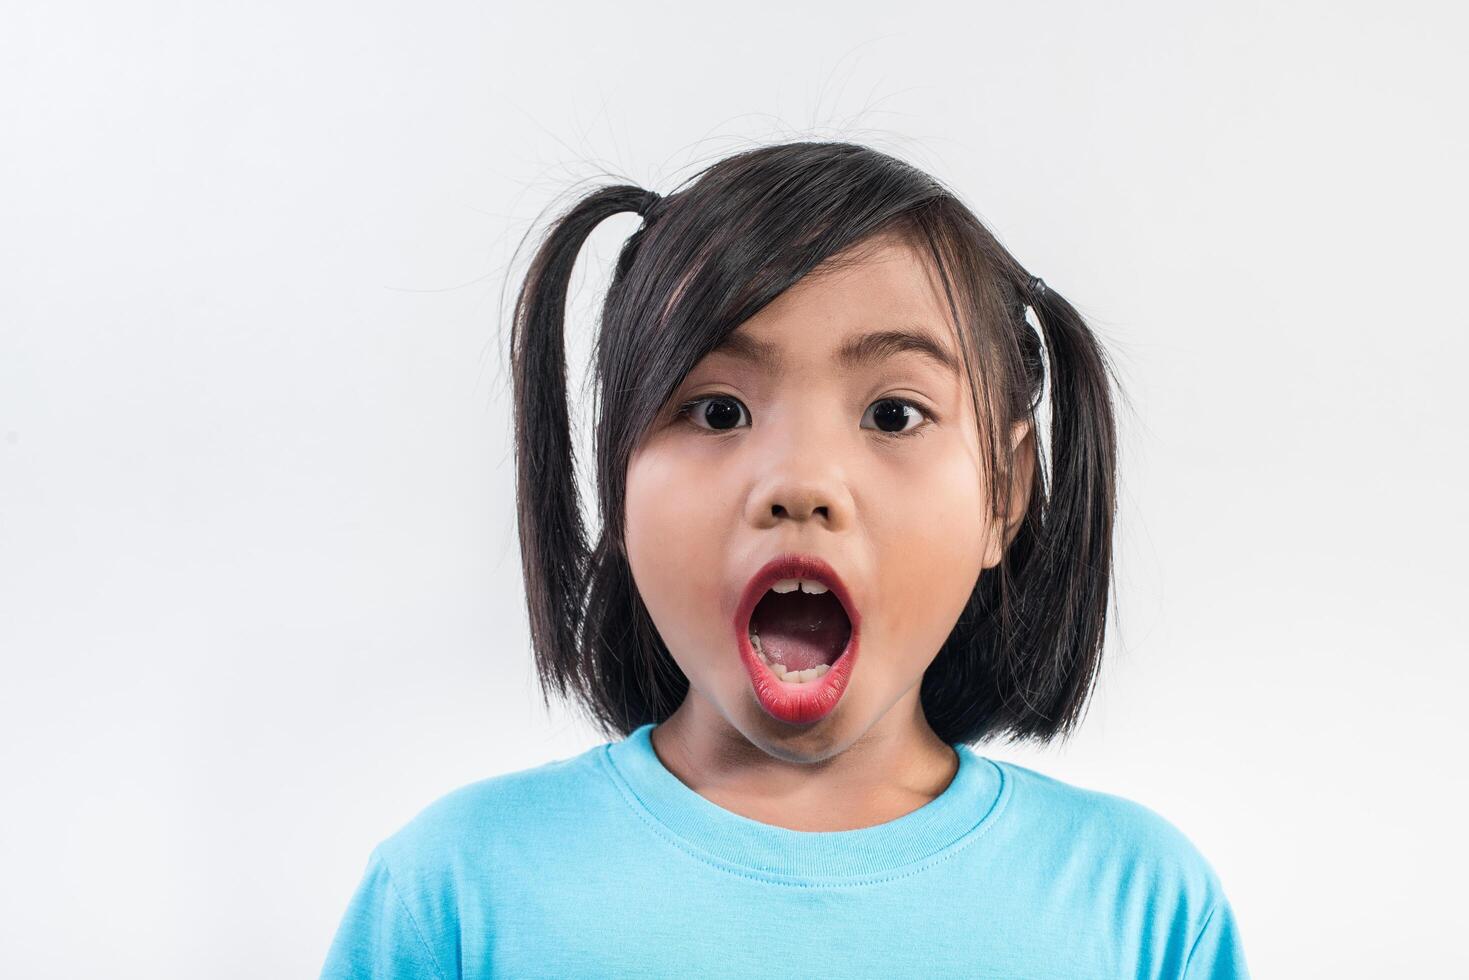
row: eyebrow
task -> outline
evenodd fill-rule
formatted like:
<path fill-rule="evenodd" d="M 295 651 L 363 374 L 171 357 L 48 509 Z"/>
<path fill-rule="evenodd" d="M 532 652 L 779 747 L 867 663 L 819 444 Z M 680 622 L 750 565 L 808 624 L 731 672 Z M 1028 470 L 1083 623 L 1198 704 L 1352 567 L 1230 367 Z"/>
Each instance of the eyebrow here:
<path fill-rule="evenodd" d="M 903 353 L 917 353 L 953 374 L 959 374 L 959 365 L 954 355 L 927 332 L 903 330 L 882 330 L 865 333 L 847 340 L 835 353 L 836 363 L 847 368 L 855 368 L 878 362 Z M 778 344 L 735 331 L 727 335 L 713 352 L 767 366 L 779 371 L 783 360 Z"/>

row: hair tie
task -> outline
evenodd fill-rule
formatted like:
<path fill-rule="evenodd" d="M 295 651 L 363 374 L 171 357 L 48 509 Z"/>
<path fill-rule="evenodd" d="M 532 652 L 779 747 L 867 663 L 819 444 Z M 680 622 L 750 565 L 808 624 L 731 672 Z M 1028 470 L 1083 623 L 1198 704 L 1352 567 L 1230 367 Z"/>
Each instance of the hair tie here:
<path fill-rule="evenodd" d="M 1028 290 L 1033 303 L 1039 301 L 1044 297 L 1046 291 L 1046 285 L 1041 277 L 1031 276 L 1028 282 Z"/>
<path fill-rule="evenodd" d="M 662 199 L 662 195 L 654 191 L 648 190 L 644 192 L 644 197 L 635 210 L 641 216 L 646 218 L 649 211 Z"/>

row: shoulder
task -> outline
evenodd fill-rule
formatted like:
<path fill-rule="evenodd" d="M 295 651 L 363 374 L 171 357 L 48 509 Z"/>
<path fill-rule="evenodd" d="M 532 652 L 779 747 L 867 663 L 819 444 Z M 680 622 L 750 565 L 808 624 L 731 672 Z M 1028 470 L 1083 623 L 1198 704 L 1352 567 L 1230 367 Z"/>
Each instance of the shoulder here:
<path fill-rule="evenodd" d="M 394 878 L 410 886 L 429 877 L 474 875 L 474 870 L 492 862 L 528 839 L 568 832 L 567 824 L 578 810 L 576 805 L 595 784 L 598 746 L 572 757 L 481 779 L 455 788 L 434 799 L 378 844 L 374 852 L 388 867 Z"/>
<path fill-rule="evenodd" d="M 1015 763 L 993 760 L 1011 782 L 1011 804 L 1024 824 L 1038 834 L 1063 841 L 1070 859 L 1088 853 L 1133 877 L 1141 877 L 1157 885 L 1168 884 L 1208 907 L 1223 893 L 1214 868 L 1188 835 L 1164 815 L 1143 803 L 1112 793 L 1078 786 Z"/>
<path fill-rule="evenodd" d="M 406 976 L 460 976 L 462 967 L 459 916 L 463 908 L 478 908 L 477 893 L 516 847 L 527 845 L 529 829 L 540 828 L 540 833 L 567 834 L 566 816 L 573 808 L 557 803 L 580 798 L 593 783 L 585 778 L 597 761 L 594 748 L 578 756 L 479 780 L 446 792 L 419 810 L 412 819 L 377 844 L 334 939 L 321 977 Z"/>
<path fill-rule="evenodd" d="M 1013 763 L 993 760 L 1010 785 L 1005 826 L 1014 865 L 1006 869 L 1013 878 L 1028 874 L 1044 888 L 1047 897 L 1105 917 L 1105 934 L 1128 937 L 1149 964 L 1149 974 L 1247 978 L 1237 922 L 1216 870 L 1184 831 L 1154 808 L 1117 794 L 1081 787 Z"/>

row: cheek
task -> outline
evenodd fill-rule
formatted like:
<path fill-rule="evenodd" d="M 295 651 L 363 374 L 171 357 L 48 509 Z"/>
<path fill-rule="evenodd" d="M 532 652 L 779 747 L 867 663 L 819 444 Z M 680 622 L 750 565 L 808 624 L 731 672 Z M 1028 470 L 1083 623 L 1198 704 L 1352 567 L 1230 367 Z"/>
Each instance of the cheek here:
<path fill-rule="evenodd" d="M 645 566 L 649 555 L 677 554 L 683 540 L 678 528 L 690 526 L 694 502 L 681 488 L 684 477 L 657 454 L 636 458 L 629 466 L 626 491 L 626 531 L 630 557 L 634 562 L 636 571 L 639 558 Z"/>
<path fill-rule="evenodd" d="M 985 535 L 990 527 L 982 474 L 975 460 L 963 452 L 936 454 L 930 463 L 907 471 L 901 504 L 890 509 L 876 544 L 882 567 L 884 625 L 892 637 L 921 643 L 924 653 L 935 653 L 953 627 L 981 571 Z"/>
<path fill-rule="evenodd" d="M 698 477 L 654 454 L 635 459 L 629 467 L 626 496 L 626 531 L 628 558 L 636 587 L 661 637 L 675 656 L 705 646 L 727 631 L 719 603 L 728 583 L 723 581 L 721 560 L 729 549 L 722 537 L 732 523 L 719 514 L 720 503 L 697 488 L 708 485 Z"/>

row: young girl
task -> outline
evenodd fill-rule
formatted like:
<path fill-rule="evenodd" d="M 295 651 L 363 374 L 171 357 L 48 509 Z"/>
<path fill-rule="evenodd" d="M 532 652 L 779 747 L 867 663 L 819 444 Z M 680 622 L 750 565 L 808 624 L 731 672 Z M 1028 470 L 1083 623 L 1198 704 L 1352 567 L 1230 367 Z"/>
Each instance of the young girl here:
<path fill-rule="evenodd" d="M 1178 829 L 1147 807 L 978 754 L 972 744 L 1000 736 L 1041 741 L 1070 735 L 1092 688 L 1102 648 L 1112 546 L 1115 446 L 1111 375 L 1096 339 L 1069 302 L 1025 270 L 950 191 L 910 165 L 856 144 L 803 142 L 761 148 L 722 160 L 667 197 L 626 185 L 592 191 L 562 216 L 539 245 L 516 303 L 512 337 L 521 547 L 532 638 L 543 689 L 572 699 L 611 740 L 569 759 L 479 781 L 445 795 L 375 848 L 329 952 L 323 978 L 640 977 L 1246 977 L 1236 918 L 1212 868 Z M 619 254 L 597 335 L 596 479 L 603 526 L 589 546 L 574 478 L 563 338 L 567 286 L 580 246 L 603 218 L 630 210 L 643 218 Z M 1039 452 L 1035 422 L 1049 381 L 1050 445 Z"/>

